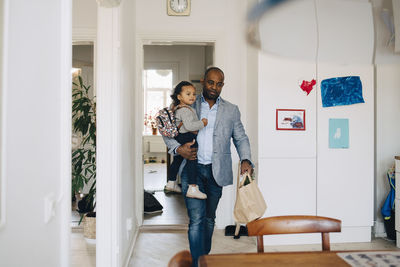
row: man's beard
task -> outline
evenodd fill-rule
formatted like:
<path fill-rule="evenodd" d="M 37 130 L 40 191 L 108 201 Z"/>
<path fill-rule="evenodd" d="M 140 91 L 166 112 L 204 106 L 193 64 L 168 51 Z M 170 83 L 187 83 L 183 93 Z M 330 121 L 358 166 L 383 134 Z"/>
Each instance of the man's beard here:
<path fill-rule="evenodd" d="M 203 88 L 203 94 L 206 100 L 207 99 L 212 100 L 216 100 L 219 96 L 218 92 L 213 90 L 207 90 Z M 216 94 L 211 94 L 208 92 L 213 92 Z"/>

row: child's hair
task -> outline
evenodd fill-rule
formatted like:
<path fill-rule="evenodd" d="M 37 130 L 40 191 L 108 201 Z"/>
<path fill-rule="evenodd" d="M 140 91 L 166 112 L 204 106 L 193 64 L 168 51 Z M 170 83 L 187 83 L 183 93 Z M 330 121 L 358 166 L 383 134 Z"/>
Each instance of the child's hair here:
<path fill-rule="evenodd" d="M 173 101 L 173 105 L 176 106 L 180 104 L 180 99 L 179 101 L 178 96 L 181 92 L 183 87 L 186 86 L 190 86 L 194 87 L 193 84 L 187 81 L 181 81 L 181 82 L 177 84 L 171 97 Z"/>

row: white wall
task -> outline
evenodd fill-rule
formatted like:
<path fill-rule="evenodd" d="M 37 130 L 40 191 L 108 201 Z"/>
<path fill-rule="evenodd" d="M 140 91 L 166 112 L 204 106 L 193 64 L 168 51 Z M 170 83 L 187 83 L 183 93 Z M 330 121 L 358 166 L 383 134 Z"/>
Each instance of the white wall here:
<path fill-rule="evenodd" d="M 400 125 L 393 122 L 399 111 L 399 106 L 398 101 L 400 98 L 400 82 L 398 78 L 398 73 L 400 73 L 400 55 L 394 53 L 394 45 L 387 46 L 387 42 L 390 38 L 390 34 L 381 17 L 381 10 L 384 0 L 372 0 L 375 30 L 375 77 L 376 83 L 375 87 L 376 101 L 376 114 L 375 118 L 376 122 L 376 136 L 375 149 L 376 153 L 375 160 L 375 190 L 374 217 L 376 221 L 375 234 L 378 236 L 384 235 L 383 220 L 380 211 L 383 203 L 386 198 L 390 188 L 388 183 L 386 174 L 388 169 L 394 164 L 394 156 L 400 154 L 400 141 L 397 134 L 400 130 Z"/>
<path fill-rule="evenodd" d="M 44 0 L 39 2 L 25 1 L 6 1 L 7 27 L 8 35 L 5 40 L 7 47 L 6 79 L 7 83 L 4 89 L 4 119 L 2 127 L 5 134 L 4 174 L 6 178 L 6 223 L 0 230 L 0 266 L 68 266 L 68 225 L 70 206 L 70 163 L 71 150 L 70 143 L 71 107 L 70 80 L 71 56 L 69 43 L 71 43 L 70 26 L 71 7 L 67 1 Z M 53 195 L 55 216 L 45 223 L 45 198 Z"/>
<path fill-rule="evenodd" d="M 5 18 L 4 13 L 4 1 L 0 0 L 0 18 L 1 16 L 0 25 L 0 82 L 0 125 L 1 129 L 0 136 L 0 148 L 1 146 L 0 155 L 0 229 L 5 221 L 5 178 L 3 174 L 4 168 L 3 162 L 4 154 L 3 155 L 4 147 L 4 143 L 3 138 L 4 134 L 3 119 L 3 106 L 4 108 L 3 99 L 3 93 L 4 89 L 3 88 L 5 84 L 4 76 L 3 72 L 4 68 L 3 69 L 4 59 L 3 52 L 5 48 L 3 43 L 4 39 L 3 34 L 4 36 L 4 22 Z"/>
<path fill-rule="evenodd" d="M 206 46 L 190 45 L 146 45 L 144 48 L 144 60 L 145 68 L 157 68 L 159 63 L 176 63 L 178 67 L 178 73 L 177 77 L 174 77 L 174 83 L 177 83 L 182 80 L 190 81 L 192 79 L 199 80 L 203 75 L 206 68 L 205 62 L 206 56 Z M 195 84 L 197 90 L 201 91 L 202 87 L 199 84 Z"/>
<path fill-rule="evenodd" d="M 72 67 L 81 69 L 80 75 L 82 78 L 85 86 L 90 86 L 89 95 L 92 99 L 95 94 L 94 77 L 94 44 L 86 45 L 72 45 Z M 89 190 L 90 187 L 86 189 Z M 77 82 L 77 80 L 74 81 Z"/>
<path fill-rule="evenodd" d="M 399 103 L 400 99 L 400 80 L 399 76 L 400 70 L 400 64 L 376 64 L 376 71 L 376 151 L 376 184 L 375 217 L 378 223 L 382 223 L 383 221 L 380 211 L 390 189 L 386 174 L 388 170 L 394 163 L 394 156 L 400 155 L 400 137 L 399 139 L 400 125 L 397 123 L 400 112 L 400 107 Z M 376 230 L 376 234 L 380 234 L 380 228 Z"/>
<path fill-rule="evenodd" d="M 93 45 L 75 45 L 72 47 L 73 53 L 73 66 L 75 62 L 78 64 L 86 64 L 92 66 L 93 66 L 94 56 L 94 54 Z"/>
<path fill-rule="evenodd" d="M 73 30 L 86 29 L 96 29 L 97 27 L 97 2 L 94 0 L 73 0 L 72 23 Z"/>
<path fill-rule="evenodd" d="M 141 145 L 135 142 L 135 137 L 137 133 L 134 127 L 134 115 L 135 111 L 134 106 L 135 99 L 134 98 L 136 65 L 135 44 L 135 18 L 131 15 L 135 13 L 135 1 L 131 0 L 125 0 L 121 2 L 120 11 L 120 17 L 121 29 L 120 42 L 121 46 L 120 51 L 121 64 L 120 75 L 121 79 L 120 112 L 121 116 L 120 119 L 121 134 L 120 149 L 121 153 L 120 157 L 121 161 L 120 165 L 121 169 L 121 181 L 120 188 L 121 192 L 120 199 L 121 207 L 119 244 L 121 263 L 126 265 L 133 248 L 131 247 L 134 243 L 138 229 L 136 214 L 137 210 L 141 210 L 138 206 L 134 190 L 136 186 L 135 171 L 137 168 L 141 169 L 142 162 L 134 162 L 135 147 Z"/>
<path fill-rule="evenodd" d="M 216 40 L 215 53 L 215 65 L 221 67 L 225 73 L 225 85 L 222 91 L 222 97 L 238 105 L 242 114 L 242 120 L 246 128 L 250 118 L 255 118 L 257 114 L 249 114 L 247 111 L 247 58 L 247 44 L 244 37 L 245 27 L 245 23 L 246 1 L 231 1 L 227 0 L 219 1 L 205 0 L 203 1 L 192 1 L 191 12 L 190 17 L 179 17 L 167 16 L 166 11 L 166 1 L 159 2 L 155 5 L 152 1 L 138 1 L 136 4 L 136 21 L 137 37 L 140 39 L 153 38 L 169 40 L 175 37 L 176 41 L 183 41 L 188 39 L 191 41 L 200 39 L 202 37 L 207 40 Z M 233 186 L 224 187 L 223 195 L 217 213 L 217 227 L 222 228 L 233 222 L 232 216 L 233 202 Z M 256 141 L 254 136 L 249 136 L 251 144 Z M 239 160 L 235 152 L 232 160 L 236 162 Z M 143 122 L 138 122 L 138 126 Z"/>
<path fill-rule="evenodd" d="M 379 65 L 380 64 L 400 64 L 400 54 L 394 54 L 394 47 L 393 43 L 387 47 L 387 43 L 390 37 L 390 33 L 388 28 L 385 25 L 381 16 L 382 5 L 386 2 L 385 7 L 391 7 L 391 5 L 387 3 L 392 1 L 390 0 L 371 0 L 371 5 L 372 3 L 374 17 L 375 35 L 375 64 Z"/>

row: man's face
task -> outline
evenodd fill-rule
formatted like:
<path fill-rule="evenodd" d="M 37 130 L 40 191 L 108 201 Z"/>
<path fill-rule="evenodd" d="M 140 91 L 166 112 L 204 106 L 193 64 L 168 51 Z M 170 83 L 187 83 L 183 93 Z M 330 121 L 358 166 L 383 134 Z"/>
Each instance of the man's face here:
<path fill-rule="evenodd" d="M 207 75 L 206 79 L 203 82 L 203 95 L 205 99 L 212 100 L 216 100 L 219 96 L 221 92 L 224 85 L 224 78 L 222 73 L 217 70 L 211 70 Z"/>

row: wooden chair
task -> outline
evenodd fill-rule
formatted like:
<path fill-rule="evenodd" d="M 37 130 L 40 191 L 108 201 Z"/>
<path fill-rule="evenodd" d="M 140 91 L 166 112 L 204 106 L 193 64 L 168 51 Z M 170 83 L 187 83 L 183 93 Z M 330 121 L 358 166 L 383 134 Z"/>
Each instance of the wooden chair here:
<path fill-rule="evenodd" d="M 263 235 L 284 234 L 307 233 L 321 233 L 322 237 L 322 248 L 325 252 L 330 250 L 329 232 L 341 232 L 341 221 L 333 218 L 314 216 L 277 216 L 275 217 L 269 217 L 256 220 L 247 224 L 248 232 L 248 236 L 257 236 L 257 252 L 264 252 Z"/>
<path fill-rule="evenodd" d="M 192 258 L 190 253 L 188 250 L 184 250 L 179 252 L 172 257 L 168 264 L 168 267 L 191 267 L 192 263 Z"/>

